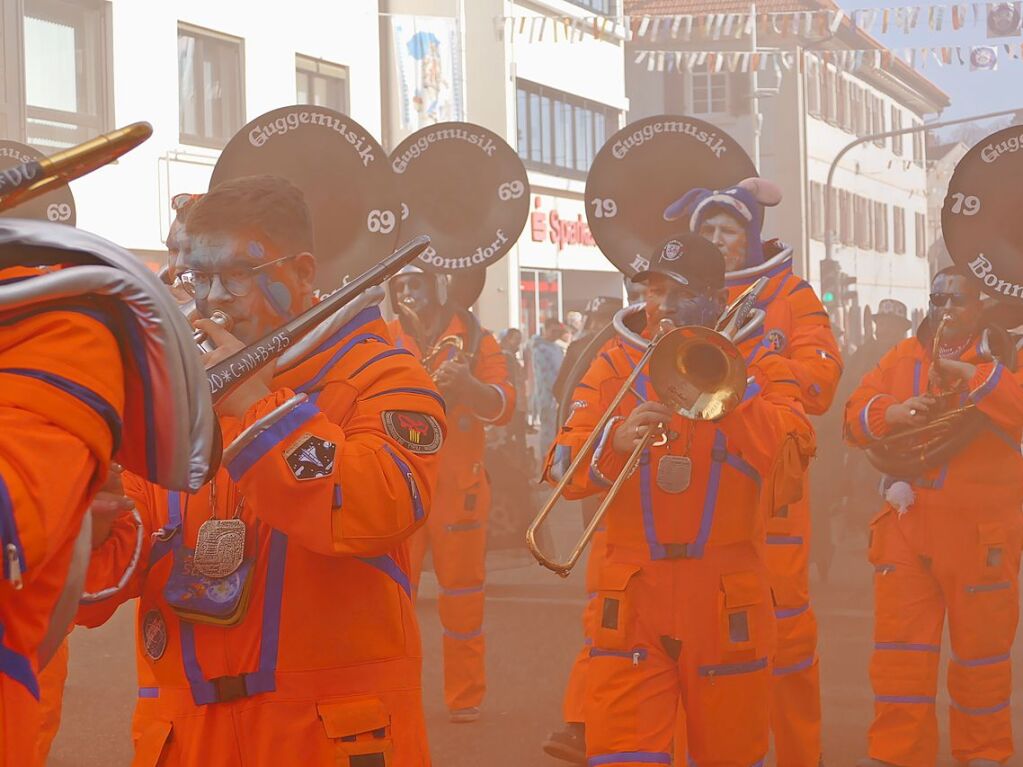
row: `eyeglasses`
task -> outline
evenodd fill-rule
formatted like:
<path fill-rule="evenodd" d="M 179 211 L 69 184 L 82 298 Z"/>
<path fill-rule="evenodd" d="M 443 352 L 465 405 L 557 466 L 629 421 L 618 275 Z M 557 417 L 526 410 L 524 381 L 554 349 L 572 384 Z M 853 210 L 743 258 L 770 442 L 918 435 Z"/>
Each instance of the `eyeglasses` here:
<path fill-rule="evenodd" d="M 245 297 L 251 292 L 257 275 L 260 271 L 279 264 L 294 257 L 294 253 L 257 266 L 236 266 L 220 271 L 209 272 L 190 269 L 180 272 L 176 282 L 191 296 L 201 301 L 208 297 L 212 288 L 214 276 L 218 276 L 225 290 L 233 296 L 238 297 Z"/>
<path fill-rule="evenodd" d="M 930 293 L 930 304 L 938 308 L 946 307 L 950 302 L 953 307 L 962 308 L 969 306 L 974 300 L 973 296 L 965 294 L 953 293 Z"/>

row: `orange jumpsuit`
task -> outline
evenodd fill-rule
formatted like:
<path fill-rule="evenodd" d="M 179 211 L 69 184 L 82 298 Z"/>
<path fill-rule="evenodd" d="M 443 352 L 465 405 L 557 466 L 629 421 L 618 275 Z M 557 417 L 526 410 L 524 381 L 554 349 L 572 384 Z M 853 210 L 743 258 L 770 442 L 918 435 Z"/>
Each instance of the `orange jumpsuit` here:
<path fill-rule="evenodd" d="M 0 585 L 0 766 L 33 764 L 40 724 L 37 650 L 66 579 L 74 542 L 92 495 L 102 483 L 120 433 L 124 399 L 121 355 L 100 304 L 81 299 L 0 314 L 0 537 L 4 552 Z M 36 273 L 23 269 L 0 270 L 0 282 Z"/>
<path fill-rule="evenodd" d="M 311 398 L 268 429 L 219 470 L 215 480 L 192 496 L 166 491 L 126 474 L 125 487 L 143 517 L 144 547 L 133 577 L 125 589 L 106 600 L 80 608 L 79 622 L 92 627 L 103 622 L 127 599 L 139 596 L 137 648 L 139 691 L 133 726 L 136 765 L 346 765 L 428 765 L 429 759 L 421 703 L 421 650 L 411 594 L 407 537 L 424 521 L 432 499 L 444 416 L 442 400 L 413 356 L 393 347 L 377 307 L 363 310 L 304 359 L 274 377 L 273 393 L 251 407 L 244 419 L 220 418 L 226 444 L 247 426 L 299 391 Z M 189 575 L 200 526 L 214 515 L 221 520 L 239 515 L 247 527 L 242 568 L 219 582 L 194 584 L 181 597 L 180 575 Z M 135 550 L 135 526 L 121 516 L 107 540 L 94 551 L 87 582 L 89 592 L 111 585 Z M 237 595 L 243 572 L 248 572 L 247 610 L 233 627 L 182 617 L 180 606 Z"/>
<path fill-rule="evenodd" d="M 809 574 L 811 521 L 809 498 L 809 475 L 805 475 L 802 499 L 779 508 L 765 510 L 768 515 L 765 556 L 772 580 L 771 584 L 777 628 L 777 646 L 771 688 L 772 709 L 771 724 L 778 767 L 817 767 L 821 754 L 821 711 L 816 619 L 810 603 Z M 762 275 L 769 278 L 757 304 L 767 312 L 762 331 L 740 345 L 748 360 L 763 350 L 775 351 L 786 358 L 799 388 L 799 397 L 807 415 L 821 415 L 831 406 L 842 371 L 840 352 L 830 326 L 829 317 L 810 284 L 793 274 L 790 260 L 769 261 L 760 269 L 746 270 L 740 274 L 726 275 L 730 302 Z"/>
<path fill-rule="evenodd" d="M 1023 466 L 1019 448 L 1023 430 L 1023 372 L 1012 373 L 1000 363 L 981 362 L 974 344 L 960 358 L 978 366 L 967 396 L 990 420 L 985 429 L 946 464 L 917 477 L 896 478 L 910 483 L 915 499 L 903 514 L 887 502 L 871 524 L 870 560 L 874 567 L 875 610 L 874 649 L 869 671 L 875 695 L 875 716 L 869 732 L 869 756 L 905 767 L 930 767 L 936 763 L 938 738 L 935 705 L 941 637 L 947 610 L 951 641 L 948 676 L 951 746 L 954 757 L 963 763 L 977 758 L 1003 762 L 1013 754 L 1010 703 L 1011 682 L 1010 653 L 1018 619 L 1020 550 L 1023 543 Z M 845 407 L 846 440 L 861 448 L 890 433 L 884 414 L 891 405 L 927 390 L 931 350 L 912 337 L 896 345 L 863 380 Z"/>
<path fill-rule="evenodd" d="M 501 411 L 485 419 L 464 404 L 448 402 L 449 434 L 441 452 L 440 467 L 433 509 L 426 526 L 412 540 L 413 583 L 417 585 L 426 548 L 430 546 L 440 590 L 438 606 L 443 629 L 445 702 L 450 711 L 479 706 L 485 694 L 485 642 L 483 627 L 487 522 L 490 503 L 490 485 L 483 466 L 485 446 L 485 423 L 503 424 L 508 422 L 515 410 L 515 391 L 510 381 L 506 358 L 491 333 L 483 333 L 470 370 L 476 379 L 499 389 L 502 397 Z M 390 325 L 398 345 L 410 350 L 420 359 L 423 355 L 416 341 L 395 321 Z M 455 335 L 467 343 L 470 335 L 464 320 L 456 314 L 440 337 Z M 435 357 L 434 370 L 450 358 L 451 354 Z"/>
<path fill-rule="evenodd" d="M 606 557 L 596 576 L 597 589 L 584 715 L 588 764 L 627 767 L 672 763 L 671 751 L 680 705 L 685 710 L 691 763 L 750 767 L 766 757 L 768 742 L 768 693 L 774 630 L 768 577 L 762 559 L 763 522 L 759 500 L 762 492 L 781 498 L 799 490 L 804 459 L 812 452 L 813 432 L 799 404 L 787 363 L 775 355 L 761 355 L 751 371 L 756 378 L 740 407 L 718 422 L 695 422 L 676 416 L 667 428 L 679 435 L 664 446 L 650 448 L 608 511 Z M 577 405 L 549 455 L 544 477 L 552 483 L 564 472 L 640 356 L 638 351 L 621 345 L 599 356 L 573 394 Z M 603 493 L 627 460 L 610 447 L 618 421 L 612 419 L 598 443 L 593 460 L 572 476 L 567 498 Z M 686 488 L 662 479 L 685 456 L 691 460 L 691 480 Z M 634 387 L 640 397 L 656 399 L 644 371 Z M 640 400 L 629 394 L 615 415 L 624 417 Z"/>

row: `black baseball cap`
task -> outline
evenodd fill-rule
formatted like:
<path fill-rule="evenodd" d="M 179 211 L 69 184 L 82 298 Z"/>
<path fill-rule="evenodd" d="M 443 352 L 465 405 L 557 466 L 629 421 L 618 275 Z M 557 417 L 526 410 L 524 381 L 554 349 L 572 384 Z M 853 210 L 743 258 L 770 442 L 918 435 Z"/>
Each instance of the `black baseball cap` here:
<path fill-rule="evenodd" d="M 637 282 L 646 282 L 651 275 L 658 274 L 668 277 L 683 285 L 697 291 L 722 289 L 725 284 L 725 265 L 724 258 L 718 247 L 705 238 L 692 233 L 687 232 L 673 236 L 666 240 L 652 256 L 647 268 L 638 272 L 632 279 Z"/>

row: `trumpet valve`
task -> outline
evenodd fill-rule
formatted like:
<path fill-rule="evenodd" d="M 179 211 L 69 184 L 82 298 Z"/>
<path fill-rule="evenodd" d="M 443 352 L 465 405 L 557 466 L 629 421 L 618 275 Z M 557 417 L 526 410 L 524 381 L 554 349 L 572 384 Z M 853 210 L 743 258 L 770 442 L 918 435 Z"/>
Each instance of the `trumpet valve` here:
<path fill-rule="evenodd" d="M 212 321 L 226 330 L 230 331 L 233 325 L 233 322 L 230 316 L 219 310 L 215 310 L 208 319 Z M 195 342 L 203 351 L 207 352 L 212 351 L 213 347 L 207 343 L 209 339 L 207 332 L 201 329 L 195 329 L 193 333 L 193 338 Z"/>

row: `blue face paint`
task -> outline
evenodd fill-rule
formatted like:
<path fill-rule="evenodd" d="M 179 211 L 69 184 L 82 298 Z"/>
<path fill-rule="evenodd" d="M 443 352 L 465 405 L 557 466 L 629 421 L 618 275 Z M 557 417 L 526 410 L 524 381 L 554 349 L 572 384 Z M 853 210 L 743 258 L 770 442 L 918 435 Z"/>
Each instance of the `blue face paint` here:
<path fill-rule="evenodd" d="M 291 293 L 287 286 L 280 282 L 272 280 L 261 274 L 258 279 L 259 288 L 270 306 L 283 320 L 290 320 L 293 316 L 291 310 L 293 301 Z"/>
<path fill-rule="evenodd" d="M 261 242 L 255 241 L 250 241 L 248 244 L 247 249 L 250 256 L 255 260 L 261 262 L 265 259 L 265 249 Z"/>

